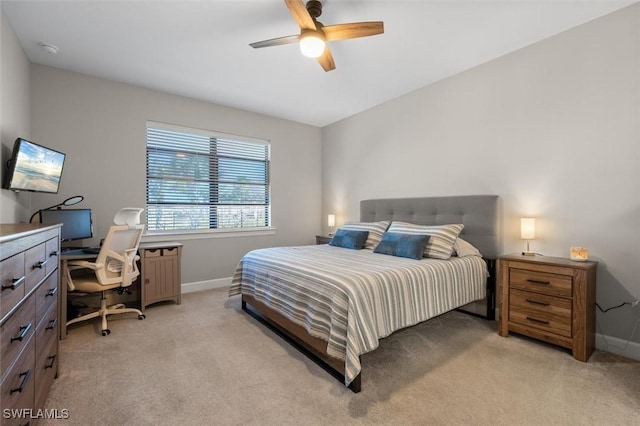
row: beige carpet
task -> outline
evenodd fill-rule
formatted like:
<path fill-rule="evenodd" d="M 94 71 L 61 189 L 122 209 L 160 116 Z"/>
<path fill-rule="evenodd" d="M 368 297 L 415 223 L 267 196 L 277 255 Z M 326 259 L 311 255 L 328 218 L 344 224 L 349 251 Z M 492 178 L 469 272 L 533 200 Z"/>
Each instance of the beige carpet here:
<path fill-rule="evenodd" d="M 503 338 L 495 333 L 496 324 L 455 311 L 384 339 L 377 350 L 363 356 L 362 393 L 353 394 L 327 373 L 240 310 L 239 297 L 227 298 L 225 289 L 186 294 L 180 306 L 169 303 L 148 307 L 146 320 L 140 321 L 133 316 L 110 320 L 111 336 L 101 337 L 97 322 L 73 327 L 61 345 L 60 377 L 54 382 L 46 408 L 68 409 L 69 420 L 42 420 L 43 425 L 330 425 L 625 425 L 640 424 L 640 363 L 597 351 L 586 364 L 577 361 L 561 348 L 514 336 Z"/>

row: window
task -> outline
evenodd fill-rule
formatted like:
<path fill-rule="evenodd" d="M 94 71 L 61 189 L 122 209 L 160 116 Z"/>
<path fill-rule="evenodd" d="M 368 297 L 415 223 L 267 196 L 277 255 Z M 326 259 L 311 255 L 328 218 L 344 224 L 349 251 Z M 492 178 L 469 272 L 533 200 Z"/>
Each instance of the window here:
<path fill-rule="evenodd" d="M 147 179 L 146 202 L 147 228 L 149 232 L 176 231 L 189 231 L 248 228 L 255 229 L 270 227 L 269 145 L 266 141 L 157 123 L 147 122 Z"/>

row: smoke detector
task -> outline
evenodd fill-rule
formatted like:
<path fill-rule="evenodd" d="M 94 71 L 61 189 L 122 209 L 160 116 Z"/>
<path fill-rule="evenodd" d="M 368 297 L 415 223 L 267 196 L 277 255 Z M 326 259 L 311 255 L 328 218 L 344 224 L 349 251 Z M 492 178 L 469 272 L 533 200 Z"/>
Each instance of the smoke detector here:
<path fill-rule="evenodd" d="M 50 55 L 54 55 L 58 53 L 59 49 L 57 46 L 51 44 L 45 43 L 39 43 L 39 45 L 43 51 Z"/>

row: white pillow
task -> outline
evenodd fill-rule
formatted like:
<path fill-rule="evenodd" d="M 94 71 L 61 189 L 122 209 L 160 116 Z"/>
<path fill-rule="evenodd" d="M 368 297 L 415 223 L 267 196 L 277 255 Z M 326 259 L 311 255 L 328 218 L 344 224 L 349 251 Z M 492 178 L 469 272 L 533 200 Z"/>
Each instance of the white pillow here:
<path fill-rule="evenodd" d="M 380 221 L 378 222 L 348 222 L 343 225 L 340 229 L 365 231 L 369 231 L 367 239 L 364 246 L 364 249 L 369 249 L 373 250 L 378 244 L 381 240 L 384 233 L 387 229 L 389 225 L 389 221 Z"/>
<path fill-rule="evenodd" d="M 388 232 L 392 232 L 417 235 L 431 235 L 425 248 L 424 257 L 436 258 L 445 260 L 450 258 L 453 252 L 455 242 L 458 236 L 464 227 L 464 224 L 455 224 L 432 226 L 425 226 L 402 222 L 393 221 L 389 227 Z"/>
<path fill-rule="evenodd" d="M 468 242 L 459 237 L 458 237 L 454 245 L 454 255 L 457 255 L 458 257 L 473 256 L 477 256 L 482 257 L 482 255 L 477 248 Z"/>

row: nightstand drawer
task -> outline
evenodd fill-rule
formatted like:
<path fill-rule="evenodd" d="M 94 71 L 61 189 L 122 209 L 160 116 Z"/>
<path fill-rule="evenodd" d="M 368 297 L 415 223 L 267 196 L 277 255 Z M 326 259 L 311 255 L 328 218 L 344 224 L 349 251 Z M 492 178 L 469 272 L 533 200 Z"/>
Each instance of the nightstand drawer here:
<path fill-rule="evenodd" d="M 572 297 L 572 276 L 555 274 L 529 270 L 524 270 L 510 267 L 509 272 L 510 276 L 509 281 L 509 287 L 516 288 L 543 293 L 554 296 Z"/>
<path fill-rule="evenodd" d="M 562 336 L 571 337 L 571 326 L 572 300 L 543 295 L 541 294 L 512 289 L 509 295 L 509 321 L 546 330 Z"/>

